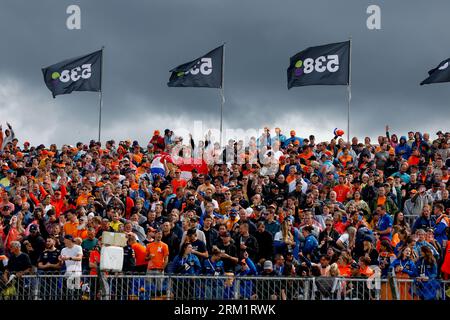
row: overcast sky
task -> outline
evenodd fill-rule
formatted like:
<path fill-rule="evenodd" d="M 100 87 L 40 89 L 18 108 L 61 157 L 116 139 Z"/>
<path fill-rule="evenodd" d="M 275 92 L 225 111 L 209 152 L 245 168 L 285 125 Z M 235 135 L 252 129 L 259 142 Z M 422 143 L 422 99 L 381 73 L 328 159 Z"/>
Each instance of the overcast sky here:
<path fill-rule="evenodd" d="M 98 93 L 76 92 L 53 99 L 43 80 L 41 68 L 69 58 L 89 53 L 105 45 L 104 68 L 104 103 L 102 124 L 102 139 L 135 139 L 146 145 L 154 129 L 181 128 L 192 130 L 195 121 L 203 121 L 204 127 L 218 128 L 220 101 L 218 89 L 201 88 L 170 88 L 166 86 L 171 68 L 196 58 L 225 42 L 225 93 L 224 128 L 248 130 L 279 126 L 285 132 L 295 128 L 299 136 L 314 134 L 320 139 L 330 139 L 335 126 L 346 130 L 347 95 L 345 86 L 316 86 L 287 89 L 286 71 L 290 56 L 310 46 L 345 41 L 352 35 L 352 87 L 351 136 L 375 138 L 384 132 L 384 124 L 390 124 L 393 133 L 403 134 L 411 129 L 434 133 L 440 129 L 450 132 L 450 83 L 424 86 L 419 86 L 429 70 L 450 56 L 449 29 L 450 1 L 446 0 L 211 0 L 89 0 L 85 1 L 47 0 L 0 0 L 0 117 L 3 128 L 7 120 L 14 126 L 18 139 L 36 144 L 87 142 L 98 135 Z M 66 9 L 71 3 L 81 6 L 81 30 L 67 30 L 66 25 Z M 371 3 L 381 6 L 381 30 L 368 30 L 366 26 L 366 9 Z"/>

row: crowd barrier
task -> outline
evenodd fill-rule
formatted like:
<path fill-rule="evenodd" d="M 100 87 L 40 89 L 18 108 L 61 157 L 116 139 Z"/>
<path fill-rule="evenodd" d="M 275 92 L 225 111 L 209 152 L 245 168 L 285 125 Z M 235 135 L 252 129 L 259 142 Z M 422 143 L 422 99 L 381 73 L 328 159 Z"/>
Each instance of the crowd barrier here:
<path fill-rule="evenodd" d="M 82 275 L 50 275 L 46 274 L 28 275 L 6 279 L 2 277 L 0 295 L 0 300 L 427 300 L 431 299 L 440 300 L 450 300 L 450 281 L 437 280 L 422 282 L 417 280 L 392 278 L 386 279 L 375 279 L 328 277 L 265 277 L 259 276 L 243 277 L 231 275 L 227 276 L 193 276 L 171 275 L 126 275 L 122 274 L 108 275 L 102 273 L 100 276 Z"/>

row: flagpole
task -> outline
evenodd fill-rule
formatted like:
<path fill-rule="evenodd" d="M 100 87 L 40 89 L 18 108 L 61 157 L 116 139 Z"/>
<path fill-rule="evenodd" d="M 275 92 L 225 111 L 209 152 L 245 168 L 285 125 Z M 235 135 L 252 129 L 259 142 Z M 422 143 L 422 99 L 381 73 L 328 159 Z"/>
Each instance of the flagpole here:
<path fill-rule="evenodd" d="M 101 124 L 102 114 L 103 96 L 103 89 L 102 85 L 103 81 L 103 57 L 104 47 L 103 45 L 101 49 L 102 51 L 102 65 L 100 77 L 100 82 L 99 103 L 99 119 L 98 136 L 98 140 L 100 143 L 101 139 Z"/>
<path fill-rule="evenodd" d="M 222 70 L 222 81 L 220 89 L 221 102 L 220 115 L 220 145 L 222 148 L 223 144 L 223 109 L 225 101 L 224 90 L 224 73 L 225 53 L 225 42 L 223 45 Z"/>
<path fill-rule="evenodd" d="M 352 42 L 352 38 L 350 35 L 349 41 L 350 39 L 349 54 L 349 79 L 347 88 L 348 94 L 347 119 L 347 141 L 349 144 L 350 140 L 350 113 L 351 93 L 351 58 Z"/>

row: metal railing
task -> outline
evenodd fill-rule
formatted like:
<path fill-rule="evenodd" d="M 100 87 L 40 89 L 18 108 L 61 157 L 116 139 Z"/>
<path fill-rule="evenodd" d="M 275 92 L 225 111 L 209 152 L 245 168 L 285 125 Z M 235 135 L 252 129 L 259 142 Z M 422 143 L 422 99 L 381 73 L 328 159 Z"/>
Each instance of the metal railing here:
<path fill-rule="evenodd" d="M 0 300 L 9 300 L 427 300 L 431 299 L 440 300 L 450 300 L 450 281 L 438 280 L 423 282 L 411 279 L 378 279 L 327 277 L 264 277 L 260 276 L 242 277 L 232 275 L 228 276 L 192 276 L 170 275 L 126 275 L 122 274 L 93 276 L 87 275 L 47 275 L 28 275 L 14 278 L 2 282 L 0 286 Z"/>

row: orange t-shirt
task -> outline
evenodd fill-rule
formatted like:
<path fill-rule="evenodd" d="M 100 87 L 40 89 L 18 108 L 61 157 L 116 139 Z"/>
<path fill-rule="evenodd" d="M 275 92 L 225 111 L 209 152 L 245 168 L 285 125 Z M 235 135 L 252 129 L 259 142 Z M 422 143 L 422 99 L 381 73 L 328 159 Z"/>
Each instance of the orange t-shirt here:
<path fill-rule="evenodd" d="M 351 270 L 349 265 L 344 266 L 338 265 L 338 269 L 340 274 L 340 276 L 346 276 L 346 277 L 351 275 Z"/>
<path fill-rule="evenodd" d="M 96 262 L 98 264 L 100 263 L 100 259 L 101 255 L 99 251 L 97 250 L 91 250 L 89 256 L 89 262 L 92 263 Z M 95 268 L 90 268 L 90 275 L 97 275 L 97 269 Z"/>
<path fill-rule="evenodd" d="M 392 236 L 391 245 L 395 248 L 400 241 L 399 235 L 400 234 L 396 233 Z"/>
<path fill-rule="evenodd" d="M 333 188 L 333 191 L 335 191 L 337 195 L 336 196 L 336 200 L 341 203 L 346 201 L 347 197 L 347 195 L 350 191 L 350 187 L 347 185 L 338 185 Z"/>
<path fill-rule="evenodd" d="M 187 183 L 187 181 L 183 179 L 178 179 L 180 180 L 173 179 L 171 183 L 173 188 L 173 190 L 175 193 L 178 187 L 184 187 L 182 188 L 186 187 Z"/>
<path fill-rule="evenodd" d="M 148 270 L 157 269 L 161 270 L 164 269 L 164 261 L 165 257 L 169 256 L 169 252 L 168 245 L 162 242 L 156 243 L 158 242 L 151 242 L 153 243 L 149 243 L 146 247 L 146 251 L 147 255 L 153 255 L 149 261 L 148 264 Z"/>
<path fill-rule="evenodd" d="M 369 277 L 373 275 L 374 273 L 374 271 L 368 266 L 363 269 L 364 268 L 360 268 L 360 272 L 361 274 L 366 276 Z"/>
<path fill-rule="evenodd" d="M 131 245 L 132 249 L 135 251 L 136 265 L 137 266 L 145 265 L 147 264 L 146 257 L 146 247 L 136 242 Z"/>
<path fill-rule="evenodd" d="M 346 164 L 350 162 L 354 159 L 349 155 L 345 156 L 346 155 L 341 155 L 343 156 L 339 157 L 339 160 L 345 168 L 348 165 Z"/>
<path fill-rule="evenodd" d="M 77 230 L 77 237 L 81 238 L 83 240 L 87 238 L 87 229 L 83 229 L 81 230 Z"/>
<path fill-rule="evenodd" d="M 79 225 L 79 223 L 77 222 L 74 223 L 70 222 L 66 222 L 63 227 L 63 228 L 65 235 L 72 235 L 73 237 L 77 237 L 79 236 L 78 233 L 79 230 L 77 229 Z"/>
<path fill-rule="evenodd" d="M 133 159 L 136 163 L 140 164 L 142 161 L 143 155 L 140 153 L 136 154 L 133 154 Z"/>
<path fill-rule="evenodd" d="M 377 204 L 377 206 L 381 206 L 385 204 L 386 200 L 386 196 L 382 196 L 384 197 L 378 197 Z"/>
<path fill-rule="evenodd" d="M 76 205 L 79 206 L 86 206 L 88 203 L 88 199 L 91 194 L 89 193 L 86 195 L 82 194 L 77 198 Z"/>

